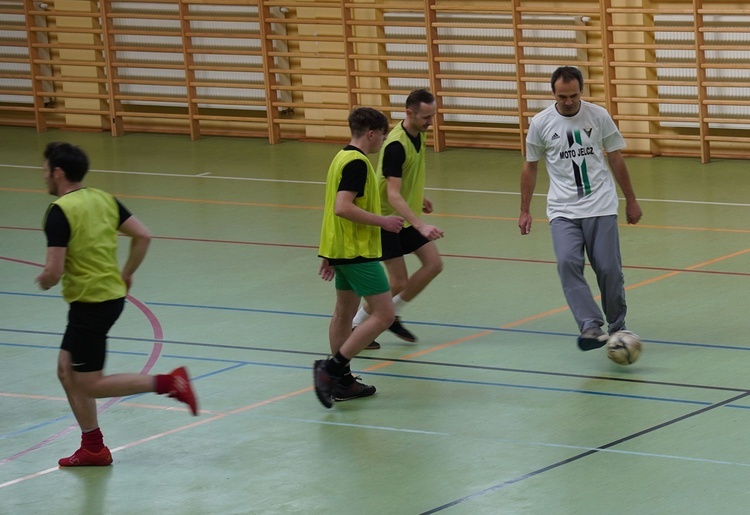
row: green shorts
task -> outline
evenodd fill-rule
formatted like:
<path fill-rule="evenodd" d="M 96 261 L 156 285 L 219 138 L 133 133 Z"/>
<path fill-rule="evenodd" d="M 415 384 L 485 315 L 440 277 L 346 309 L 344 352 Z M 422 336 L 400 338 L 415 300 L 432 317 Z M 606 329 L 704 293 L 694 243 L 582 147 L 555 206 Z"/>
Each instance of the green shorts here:
<path fill-rule="evenodd" d="M 334 266 L 335 272 L 335 288 L 338 290 L 352 290 L 361 297 L 365 297 L 384 293 L 390 291 L 390 287 L 386 274 L 382 265 L 379 261 L 372 261 L 368 262 Z"/>

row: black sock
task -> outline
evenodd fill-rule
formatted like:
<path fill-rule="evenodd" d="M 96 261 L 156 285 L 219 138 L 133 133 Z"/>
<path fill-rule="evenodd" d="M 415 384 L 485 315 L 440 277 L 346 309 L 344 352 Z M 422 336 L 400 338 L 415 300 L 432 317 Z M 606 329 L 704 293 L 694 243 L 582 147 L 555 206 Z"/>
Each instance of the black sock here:
<path fill-rule="evenodd" d="M 344 376 L 348 367 L 350 360 L 346 358 L 338 351 L 337 354 L 327 361 L 325 368 L 328 373 L 333 376 L 339 378 Z"/>

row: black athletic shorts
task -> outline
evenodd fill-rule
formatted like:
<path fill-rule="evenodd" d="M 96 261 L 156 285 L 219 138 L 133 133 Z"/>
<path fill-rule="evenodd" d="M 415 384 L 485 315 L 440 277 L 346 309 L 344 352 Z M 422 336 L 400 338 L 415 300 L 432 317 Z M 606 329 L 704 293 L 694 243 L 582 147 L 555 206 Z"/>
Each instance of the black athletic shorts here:
<path fill-rule="evenodd" d="M 381 260 L 387 260 L 406 255 L 412 253 L 430 241 L 424 237 L 413 226 L 409 226 L 397 233 L 388 232 L 381 228 L 381 240 L 383 256 Z"/>
<path fill-rule="evenodd" d="M 69 309 L 68 324 L 60 348 L 71 353 L 73 369 L 78 372 L 89 372 L 103 370 L 105 361 L 107 334 L 124 309 L 125 298 L 121 298 L 99 303 L 72 302 Z"/>

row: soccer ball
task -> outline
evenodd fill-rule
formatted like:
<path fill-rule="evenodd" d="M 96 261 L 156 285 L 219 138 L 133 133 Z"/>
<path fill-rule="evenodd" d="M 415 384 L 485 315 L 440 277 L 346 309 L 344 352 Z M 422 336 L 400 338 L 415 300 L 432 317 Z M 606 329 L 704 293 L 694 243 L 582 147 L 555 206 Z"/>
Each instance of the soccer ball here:
<path fill-rule="evenodd" d="M 607 343 L 607 352 L 608 358 L 618 364 L 623 365 L 631 364 L 638 360 L 643 346 L 641 340 L 636 334 L 629 331 L 620 331 L 611 335 Z"/>

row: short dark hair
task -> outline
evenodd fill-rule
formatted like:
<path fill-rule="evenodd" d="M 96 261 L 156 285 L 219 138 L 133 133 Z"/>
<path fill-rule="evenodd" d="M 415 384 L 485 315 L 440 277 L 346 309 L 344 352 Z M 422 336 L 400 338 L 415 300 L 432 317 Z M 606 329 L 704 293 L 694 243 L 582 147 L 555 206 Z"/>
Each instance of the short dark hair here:
<path fill-rule="evenodd" d="M 370 130 L 379 130 L 386 134 L 389 128 L 388 119 L 384 114 L 376 109 L 367 107 L 360 107 L 352 110 L 348 118 L 349 127 L 354 137 L 360 137 Z"/>
<path fill-rule="evenodd" d="M 83 150 L 76 146 L 63 142 L 52 142 L 47 145 L 44 152 L 44 157 L 48 162 L 50 171 L 59 168 L 63 171 L 67 180 L 71 182 L 81 182 L 83 178 L 89 170 L 89 159 Z"/>
<path fill-rule="evenodd" d="M 429 104 L 435 103 L 435 96 L 426 89 L 418 89 L 411 92 L 408 96 L 406 100 L 406 108 L 417 111 L 422 103 Z"/>
<path fill-rule="evenodd" d="M 555 92 L 555 83 L 560 79 L 562 79 L 563 83 L 568 83 L 574 80 L 578 81 L 581 92 L 584 86 L 584 80 L 582 74 L 579 69 L 569 66 L 564 66 L 556 69 L 551 76 L 551 85 L 553 93 Z"/>

